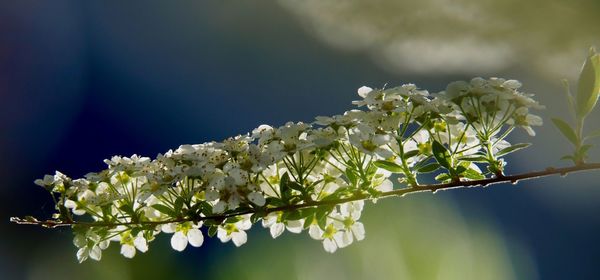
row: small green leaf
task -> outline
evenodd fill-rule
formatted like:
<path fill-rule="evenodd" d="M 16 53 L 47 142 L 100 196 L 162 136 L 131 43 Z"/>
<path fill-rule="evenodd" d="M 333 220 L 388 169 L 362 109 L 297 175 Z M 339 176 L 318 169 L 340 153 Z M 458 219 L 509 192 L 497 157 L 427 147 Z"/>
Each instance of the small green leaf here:
<path fill-rule="evenodd" d="M 286 173 L 282 175 L 280 182 L 280 193 L 284 201 L 289 201 L 289 200 L 291 196 L 291 190 L 292 190 L 289 185 L 290 181 L 289 175 L 286 171 Z"/>
<path fill-rule="evenodd" d="M 461 175 L 465 178 L 473 180 L 478 180 L 483 179 L 486 177 L 478 171 L 474 169 L 470 168 L 469 168 L 463 172 L 462 173 Z"/>
<path fill-rule="evenodd" d="M 349 181 L 350 185 L 355 186 L 357 183 L 357 177 L 353 170 L 350 168 L 348 168 L 345 170 L 345 174 Z"/>
<path fill-rule="evenodd" d="M 306 191 L 304 187 L 298 183 L 296 182 L 289 182 L 288 185 L 291 189 L 299 191 L 302 193 L 304 193 Z"/>
<path fill-rule="evenodd" d="M 449 158 L 450 160 L 450 154 L 446 147 L 437 141 L 434 140 L 432 146 L 432 151 L 435 158 L 438 163 L 442 166 L 447 169 L 451 169 L 450 163 Z"/>
<path fill-rule="evenodd" d="M 140 227 L 134 227 L 133 229 L 132 227 L 130 234 L 133 236 L 137 236 L 139 232 L 140 232 L 144 229 Z"/>
<path fill-rule="evenodd" d="M 599 137 L 600 135 L 600 129 L 593 131 L 588 134 L 585 138 L 587 140 L 597 137 Z"/>
<path fill-rule="evenodd" d="M 562 157 L 561 156 L 560 160 L 570 160 L 574 161 L 574 157 L 571 155 L 567 155 Z"/>
<path fill-rule="evenodd" d="M 302 218 L 306 218 L 314 216 L 315 212 L 316 212 L 316 208 L 306 208 L 304 209 L 300 209 L 300 217 Z"/>
<path fill-rule="evenodd" d="M 258 213 L 254 213 L 250 216 L 250 220 L 253 225 L 255 223 L 262 218 L 262 216 Z"/>
<path fill-rule="evenodd" d="M 585 157 L 587 154 L 588 150 L 592 147 L 594 146 L 590 144 L 586 145 L 584 145 L 580 147 L 579 153 L 583 156 Z"/>
<path fill-rule="evenodd" d="M 404 157 L 408 159 L 409 158 L 413 157 L 419 154 L 419 150 L 414 150 L 404 153 Z"/>
<path fill-rule="evenodd" d="M 554 124 L 569 141 L 575 145 L 577 145 L 578 139 L 578 138 L 576 134 L 569 124 L 562 120 L 557 118 L 553 118 L 551 119 Z"/>
<path fill-rule="evenodd" d="M 183 207 L 184 201 L 182 197 L 178 197 L 175 201 L 174 206 L 174 211 L 176 214 L 181 212 L 181 211 Z"/>
<path fill-rule="evenodd" d="M 486 156 L 478 155 L 467 155 L 459 158 L 458 159 L 462 161 L 475 162 L 488 162 L 488 158 L 484 157 Z"/>
<path fill-rule="evenodd" d="M 208 230 L 208 236 L 210 237 L 214 237 L 216 235 L 218 227 L 216 226 L 210 226 Z"/>
<path fill-rule="evenodd" d="M 153 208 L 160 212 L 169 216 L 174 217 L 176 216 L 175 212 L 170 208 L 164 205 L 160 204 L 155 204 L 151 206 Z"/>
<path fill-rule="evenodd" d="M 372 163 L 377 167 L 384 169 L 393 173 L 401 173 L 403 172 L 403 168 L 397 164 L 393 162 L 382 160 L 378 160 Z"/>
<path fill-rule="evenodd" d="M 439 169 L 440 165 L 437 163 L 432 163 L 427 165 L 426 165 L 422 167 L 417 170 L 418 173 L 428 173 L 433 172 L 438 169 Z"/>
<path fill-rule="evenodd" d="M 582 119 L 592 111 L 596 104 L 600 93 L 600 55 L 598 54 L 592 49 L 582 68 L 579 78 L 576 100 L 577 114 L 577 119 Z"/>
<path fill-rule="evenodd" d="M 302 218 L 299 210 L 290 210 L 292 211 L 287 211 L 283 212 L 282 217 L 282 219 L 287 220 L 299 220 Z"/>
<path fill-rule="evenodd" d="M 467 169 L 468 168 L 462 165 L 460 165 L 454 170 L 450 170 L 451 172 L 450 171 L 451 175 L 453 173 L 457 175 L 459 175 L 466 171 Z"/>
<path fill-rule="evenodd" d="M 445 173 L 444 173 L 437 175 L 435 178 L 435 180 L 443 182 L 451 179 L 452 178 L 449 174 Z"/>
<path fill-rule="evenodd" d="M 516 144 L 503 149 L 497 152 L 496 156 L 500 157 L 508 154 L 525 148 L 531 145 L 531 143 L 518 143 L 520 144 Z"/>
<path fill-rule="evenodd" d="M 312 216 L 306 218 L 304 222 L 303 227 L 305 229 L 309 228 L 312 224 L 315 218 L 314 214 L 314 212 Z"/>
<path fill-rule="evenodd" d="M 563 78 L 562 82 L 565 89 L 565 95 L 566 95 L 569 107 L 569 111 L 572 115 L 576 115 L 576 113 L 575 102 L 572 94 L 570 90 L 570 86 L 568 80 L 564 79 Z"/>

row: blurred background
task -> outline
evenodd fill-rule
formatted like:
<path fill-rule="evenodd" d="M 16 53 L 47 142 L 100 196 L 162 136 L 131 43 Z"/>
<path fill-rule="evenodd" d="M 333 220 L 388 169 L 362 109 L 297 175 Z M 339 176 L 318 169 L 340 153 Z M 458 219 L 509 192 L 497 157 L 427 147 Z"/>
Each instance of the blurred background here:
<path fill-rule="evenodd" d="M 280 125 L 290 120 L 310 122 L 316 115 L 333 115 L 349 109 L 359 86 L 384 87 L 412 83 L 436 93 L 452 81 L 477 76 L 515 78 L 523 82 L 525 91 L 538 94 L 536 98 L 548 108 L 540 113 L 546 123 L 532 139 L 520 130 L 510 140 L 535 143 L 532 147 L 509 158 L 508 173 L 512 173 L 568 164 L 557 160 L 571 149 L 549 122 L 550 116 L 568 118 L 560 78 L 575 80 L 590 45 L 600 46 L 600 1 L 550 1 L 483 0 L 361 1 L 130 1 L 113 4 L 103 1 L 2 1 L 0 5 L 0 222 L 0 274 L 3 279 L 174 279 L 186 278 L 226 279 L 596 279 L 600 268 L 600 202 L 599 173 L 592 172 L 491 187 L 415 195 L 368 204 L 362 219 L 367 231 L 367 239 L 332 254 L 325 253 L 320 243 L 288 232 L 274 241 L 258 224 L 249 234 L 249 242 L 240 248 L 211 239 L 200 248 L 189 248 L 181 254 L 171 249 L 168 238 L 158 238 L 146 254 L 139 254 L 132 260 L 121 257 L 115 244 L 105 252 L 102 261 L 77 264 L 70 230 L 54 230 L 9 224 L 8 217 L 30 215 L 46 217 L 53 211 L 50 197 L 32 181 L 58 169 L 74 178 L 105 168 L 102 160 L 116 154 L 152 156 L 183 144 L 200 143 L 248 132 L 262 123 Z M 600 161 L 599 148 L 592 150 L 592 161 Z M 600 124 L 589 121 L 589 129 L 600 128 Z M 588 119 L 600 120 L 598 109 Z"/>

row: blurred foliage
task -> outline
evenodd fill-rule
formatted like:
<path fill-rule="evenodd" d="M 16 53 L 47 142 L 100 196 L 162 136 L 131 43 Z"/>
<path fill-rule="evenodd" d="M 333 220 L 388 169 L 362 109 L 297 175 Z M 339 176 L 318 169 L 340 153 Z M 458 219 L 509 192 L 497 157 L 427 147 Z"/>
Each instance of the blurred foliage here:
<path fill-rule="evenodd" d="M 280 0 L 281 4 L 302 20 L 308 28 L 325 41 L 337 47 L 348 50 L 363 50 L 374 56 L 380 63 L 400 72 L 440 73 L 453 74 L 463 73 L 480 75 L 500 71 L 511 67 L 524 68 L 528 71 L 536 71 L 556 77 L 575 77 L 583 49 L 600 42 L 600 19 L 597 15 L 600 2 L 588 0 L 574 1 L 549 1 L 541 0 L 525 1 L 511 0 L 505 1 L 483 0 L 425 0 L 419 1 L 385 0 L 368 1 L 311 0 L 305 1 Z"/>
<path fill-rule="evenodd" d="M 466 224 L 459 212 L 442 197 L 422 196 L 417 195 L 406 199 L 393 199 L 381 200 L 375 205 L 369 205 L 363 214 L 367 235 L 366 239 L 333 254 L 325 253 L 319 246 L 305 236 L 294 236 L 290 233 L 285 233 L 282 239 L 272 240 L 266 233 L 254 234 L 245 250 L 224 259 L 229 264 L 211 269 L 211 276 L 215 279 L 417 279 L 535 279 L 534 269 L 525 252 L 515 241 L 505 239 L 488 223 Z"/>

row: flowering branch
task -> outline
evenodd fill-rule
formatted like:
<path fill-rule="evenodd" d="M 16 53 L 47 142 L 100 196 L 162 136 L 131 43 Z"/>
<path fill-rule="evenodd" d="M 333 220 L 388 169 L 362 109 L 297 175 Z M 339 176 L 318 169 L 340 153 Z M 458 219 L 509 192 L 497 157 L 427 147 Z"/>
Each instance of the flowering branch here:
<path fill-rule="evenodd" d="M 554 175 L 558 175 L 565 176 L 570 173 L 600 169 L 600 163 L 586 163 L 581 165 L 559 168 L 550 167 L 542 171 L 530 172 L 507 176 L 503 176 L 471 181 L 457 181 L 448 183 L 421 185 L 381 193 L 376 198 L 366 195 L 356 195 L 348 198 L 324 201 L 316 201 L 293 205 L 270 208 L 265 209 L 260 213 L 267 214 L 279 211 L 287 211 L 320 206 L 332 206 L 348 202 L 397 196 L 403 196 L 407 194 L 429 191 L 434 192 L 441 190 L 481 186 L 486 187 L 490 185 L 510 182 L 516 185 L 519 181 L 539 178 Z M 159 221 L 146 221 L 119 223 L 91 222 L 50 220 L 40 221 L 34 218 L 25 218 L 11 217 L 11 222 L 27 225 L 35 225 L 50 228 L 65 226 L 72 226 L 76 225 L 90 227 L 112 227 L 130 225 L 157 225 L 173 223 L 192 222 L 198 222 L 208 220 L 212 220 L 221 221 L 233 217 L 248 214 L 253 214 L 259 212 L 255 210 L 247 210 L 242 212 L 183 219 L 179 219 Z"/>
<path fill-rule="evenodd" d="M 521 83 L 515 80 L 475 78 L 468 82 L 460 81 L 449 84 L 445 91 L 432 94 L 411 84 L 387 89 L 358 88 L 360 99 L 352 103 L 367 110 L 354 109 L 333 117 L 319 117 L 311 124 L 290 122 L 277 128 L 262 124 L 250 133 L 229 138 L 224 141 L 182 146 L 152 159 L 135 155 L 128 157 L 115 156 L 105 162 L 108 168 L 75 180 L 59 172 L 34 181 L 49 192 L 55 203 L 55 212 L 49 220 L 39 220 L 33 217 L 11 218 L 14 223 L 40 225 L 48 228 L 71 226 L 75 235 L 74 243 L 78 248 L 77 257 L 80 262 L 90 258 L 98 261 L 111 242 L 119 242 L 124 257 L 133 258 L 137 251 L 146 252 L 149 244 L 161 233 L 171 234 L 171 247 L 181 252 L 189 245 L 199 248 L 204 240 L 203 227 L 210 238 L 215 235 L 223 242 L 232 241 L 237 247 L 247 242 L 246 231 L 259 220 L 275 239 L 286 230 L 296 234 L 306 230 L 312 238 L 321 241 L 326 251 L 333 252 L 365 237 L 364 225 L 359 221 L 365 201 L 419 192 L 488 185 L 580 171 L 600 169 L 600 163 L 584 163 L 591 145 L 583 143 L 594 135 L 583 136 L 584 119 L 595 106 L 600 90 L 600 56 L 592 52 L 583 69 L 576 104 L 571 106 L 576 115 L 576 130 L 563 121 L 554 121 L 558 128 L 575 145 L 574 166 L 505 176 L 505 156 L 528 147 L 528 143 L 511 144 L 506 139 L 518 127 L 531 136 L 535 135 L 534 126 L 542 125 L 542 119 L 529 111 L 545 108 L 528 94 L 520 91 Z M 418 181 L 432 173 L 438 183 L 425 185 Z M 399 184 L 395 187 L 391 179 L 396 179 Z"/>

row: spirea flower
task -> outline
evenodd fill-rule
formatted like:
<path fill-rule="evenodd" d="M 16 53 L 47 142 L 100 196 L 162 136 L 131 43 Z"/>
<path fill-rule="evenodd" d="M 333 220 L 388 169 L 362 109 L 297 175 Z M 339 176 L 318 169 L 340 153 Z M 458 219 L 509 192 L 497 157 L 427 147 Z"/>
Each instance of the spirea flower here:
<path fill-rule="evenodd" d="M 134 155 L 130 157 L 115 156 L 105 160 L 106 169 L 74 180 L 59 171 L 34 182 L 51 192 L 56 201 L 55 219 L 61 221 L 85 220 L 88 226 L 74 227 L 78 261 L 98 259 L 111 242 L 119 242 L 121 254 L 129 258 L 146 251 L 156 235 L 163 233 L 170 234 L 171 248 L 181 252 L 189 245 L 199 248 L 204 242 L 204 230 L 208 236 L 240 246 L 247 242 L 247 232 L 259 220 L 274 239 L 286 231 L 300 233 L 306 230 L 312 238 L 320 241 L 327 252 L 333 252 L 365 237 L 364 225 L 359 221 L 364 203 L 349 201 L 356 198 L 373 200 L 395 189 L 418 184 L 419 174 L 437 172 L 437 180 L 441 182 L 478 179 L 489 175 L 486 170 L 498 175 L 505 163 L 501 157 L 514 149 L 506 138 L 515 127 L 522 128 L 530 135 L 534 135 L 533 127 L 541 125 L 543 120 L 531 111 L 543 108 L 528 94 L 520 91 L 521 84 L 514 80 L 476 78 L 449 84 L 443 92 L 431 94 L 413 84 L 381 89 L 364 86 L 358 89 L 359 100 L 353 102 L 356 108 L 334 116 L 319 116 L 313 123 L 289 122 L 279 126 L 261 125 L 249 133 L 202 144 L 186 144 L 158 155 L 155 159 Z M 390 180 L 395 173 L 401 183 L 396 188 Z M 346 201 L 336 206 L 327 205 L 331 201 Z"/>

